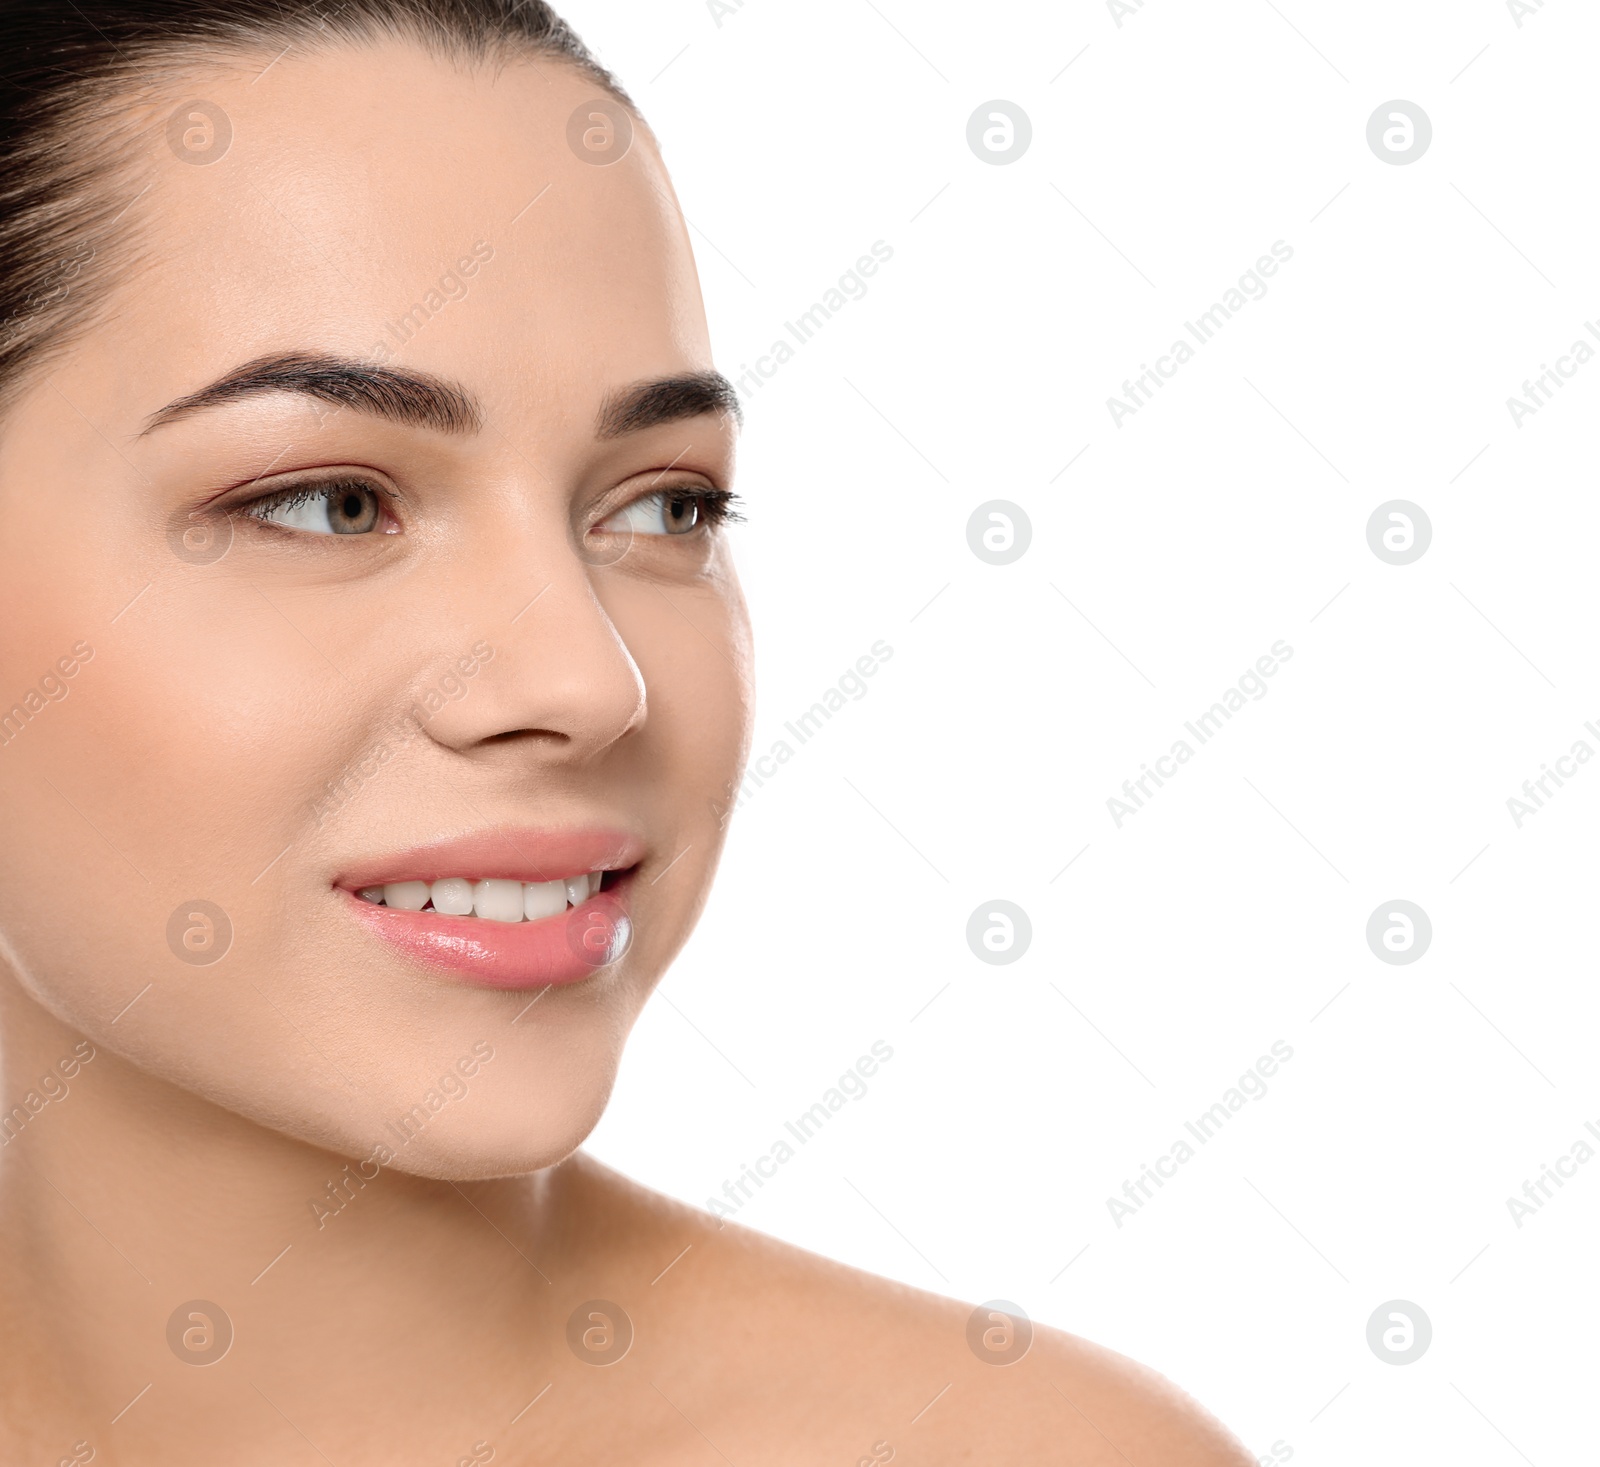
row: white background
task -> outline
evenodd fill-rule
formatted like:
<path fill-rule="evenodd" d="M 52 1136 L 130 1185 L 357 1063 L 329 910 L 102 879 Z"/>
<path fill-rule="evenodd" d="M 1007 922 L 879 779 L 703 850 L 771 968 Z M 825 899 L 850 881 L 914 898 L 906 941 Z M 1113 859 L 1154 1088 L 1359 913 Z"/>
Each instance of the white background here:
<path fill-rule="evenodd" d="M 1119 27 L 1101 1 L 750 0 L 718 26 L 703 0 L 570 0 L 563 10 L 631 90 L 663 140 L 696 244 L 720 366 L 735 376 L 880 239 L 893 261 L 748 403 L 737 549 L 758 633 L 760 752 L 881 638 L 894 659 L 738 813 L 707 917 L 639 1025 L 593 1152 L 646 1183 L 702 1206 L 880 1038 L 894 1060 L 738 1214 L 741 1222 L 867 1269 L 970 1301 L 998 1298 L 1158 1367 L 1207 1403 L 1263 1458 L 1281 1441 L 1300 1464 L 1556 1463 L 1592 1453 L 1600 1157 L 1518 1228 L 1505 1202 L 1597 1124 L 1592 855 L 1600 762 L 1586 766 L 1518 829 L 1505 802 L 1600 720 L 1593 654 L 1597 360 L 1519 428 L 1506 402 L 1600 317 L 1595 241 L 1595 7 L 1552 0 L 1519 27 L 1502 0 L 1149 0 Z M 1147 406 L 1117 427 L 1105 401 L 1280 239 L 1294 257 Z M 1106 1203 L 1278 1039 L 1295 1054 L 1248 1107 L 1120 1229 Z M 1120 829 L 1106 803 L 1280 638 L 1295 655 L 1232 722 Z M 986 966 L 966 946 L 968 915 L 998 897 L 1030 913 L 1033 945 L 1014 966 Z M 1430 914 L 1433 945 L 1411 966 L 1381 963 L 1364 939 L 1369 914 L 1400 897 Z M 994 568 L 968 550 L 968 516 L 994 498 L 1022 506 L 1035 534 L 1023 560 Z M 1421 561 L 1396 568 L 1368 549 L 1367 518 L 1392 498 L 1423 506 L 1435 538 Z M 1014 165 L 985 164 L 967 147 L 967 118 L 993 98 L 1025 108 L 1035 139 Z M 1380 162 L 1366 142 L 1368 116 L 1397 97 L 1430 115 L 1432 148 L 1408 167 Z M 1414 1365 L 1386 1364 L 1366 1344 L 1368 1316 L 1394 1298 L 1427 1312 L 1433 1344 Z"/>

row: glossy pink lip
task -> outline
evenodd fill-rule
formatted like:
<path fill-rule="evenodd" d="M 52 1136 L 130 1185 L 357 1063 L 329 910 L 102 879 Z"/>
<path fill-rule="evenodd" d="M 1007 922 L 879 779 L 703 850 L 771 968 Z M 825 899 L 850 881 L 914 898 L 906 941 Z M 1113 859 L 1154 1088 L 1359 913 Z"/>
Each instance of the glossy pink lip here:
<path fill-rule="evenodd" d="M 504 830 L 441 842 L 357 865 L 337 879 L 352 915 L 374 935 L 422 965 L 447 971 L 479 987 L 521 989 L 576 983 L 597 975 L 623 957 L 633 937 L 629 905 L 633 868 L 643 857 L 642 842 L 615 830 L 568 831 Z M 476 918 L 396 910 L 361 899 L 359 890 L 401 881 L 433 881 L 448 877 L 548 881 L 600 870 L 630 874 L 608 878 L 608 887 L 567 912 L 535 922 L 501 923 Z"/>

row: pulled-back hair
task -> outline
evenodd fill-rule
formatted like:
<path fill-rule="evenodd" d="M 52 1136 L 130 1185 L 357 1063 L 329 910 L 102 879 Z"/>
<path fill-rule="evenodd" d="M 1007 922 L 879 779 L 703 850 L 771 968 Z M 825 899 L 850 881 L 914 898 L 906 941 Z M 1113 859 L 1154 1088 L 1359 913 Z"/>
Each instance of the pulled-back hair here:
<path fill-rule="evenodd" d="M 476 61 L 531 54 L 566 63 L 631 108 L 620 86 L 543 0 L 0 0 L 0 409 L 43 363 L 91 326 L 116 277 L 114 267 L 132 260 L 135 234 L 127 215 L 141 188 L 136 159 L 166 119 L 187 68 L 263 57 L 263 68 L 287 50 L 404 39 L 441 55 Z"/>

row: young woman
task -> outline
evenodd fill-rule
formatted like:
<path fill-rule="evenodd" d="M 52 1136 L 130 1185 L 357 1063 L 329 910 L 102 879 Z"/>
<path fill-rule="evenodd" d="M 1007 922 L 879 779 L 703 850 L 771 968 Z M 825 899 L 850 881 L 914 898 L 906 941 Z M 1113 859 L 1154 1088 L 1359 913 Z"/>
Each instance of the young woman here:
<path fill-rule="evenodd" d="M 648 1193 L 576 1152 L 605 1105 L 627 1033 L 699 913 L 720 849 L 719 799 L 742 765 L 749 728 L 750 632 L 719 524 L 731 512 L 736 400 L 713 368 L 690 246 L 654 141 L 624 95 L 544 5 L 522 0 L 10 0 L 0 14 L 0 816 L 0 1014 L 5 1114 L 0 1120 L 0 1457 L 9 1462 L 933 1463 L 1017 1459 L 1082 1463 L 1236 1464 L 1248 1460 L 1221 1428 L 1157 1376 L 1075 1338 L 869 1277 Z"/>

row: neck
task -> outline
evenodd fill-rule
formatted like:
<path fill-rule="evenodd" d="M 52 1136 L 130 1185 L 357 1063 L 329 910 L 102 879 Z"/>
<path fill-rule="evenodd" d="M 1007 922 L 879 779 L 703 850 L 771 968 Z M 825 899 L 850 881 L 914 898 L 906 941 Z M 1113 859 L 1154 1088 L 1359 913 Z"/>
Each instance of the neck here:
<path fill-rule="evenodd" d="M 238 1442 L 246 1420 L 290 1448 L 297 1432 L 338 1461 L 337 1444 L 363 1460 L 373 1452 L 372 1410 L 381 1410 L 397 1441 L 435 1442 L 425 1403 L 448 1399 L 455 1438 L 438 1442 L 446 1458 L 463 1454 L 504 1415 L 504 1405 L 543 1371 L 560 1338 L 555 1279 L 570 1262 L 573 1164 L 525 1178 L 462 1184 L 418 1178 L 334 1154 L 259 1125 L 141 1071 L 46 1012 L 7 978 L 0 990 L 0 1335 L 32 1343 L 0 1378 L 0 1420 L 40 1422 L 28 1450 L 66 1453 L 76 1441 L 157 1443 Z M 201 1368 L 232 1333 L 224 1370 Z"/>

